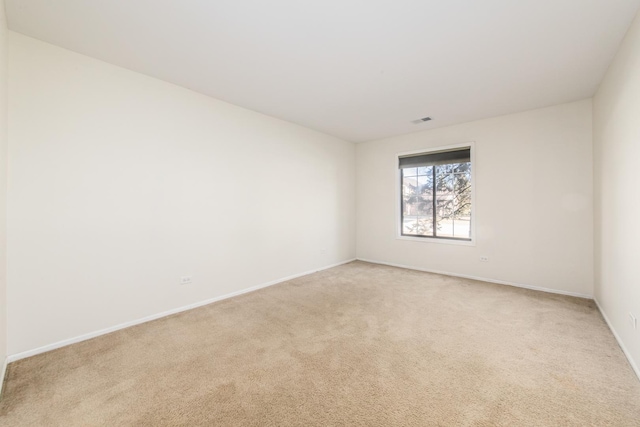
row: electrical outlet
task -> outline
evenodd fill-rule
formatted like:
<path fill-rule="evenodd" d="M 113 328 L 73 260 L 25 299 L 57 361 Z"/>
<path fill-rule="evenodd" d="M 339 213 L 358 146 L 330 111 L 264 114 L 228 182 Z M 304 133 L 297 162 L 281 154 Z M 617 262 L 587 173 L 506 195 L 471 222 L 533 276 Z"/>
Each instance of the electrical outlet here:
<path fill-rule="evenodd" d="M 631 313 L 629 313 L 629 321 L 631 326 L 634 330 L 637 329 L 637 318 Z"/>
<path fill-rule="evenodd" d="M 180 278 L 180 284 L 183 285 L 191 284 L 192 282 L 192 276 L 184 276 Z"/>
<path fill-rule="evenodd" d="M 480 258 L 480 262 L 489 262 L 489 257 L 487 256 L 481 256 Z"/>

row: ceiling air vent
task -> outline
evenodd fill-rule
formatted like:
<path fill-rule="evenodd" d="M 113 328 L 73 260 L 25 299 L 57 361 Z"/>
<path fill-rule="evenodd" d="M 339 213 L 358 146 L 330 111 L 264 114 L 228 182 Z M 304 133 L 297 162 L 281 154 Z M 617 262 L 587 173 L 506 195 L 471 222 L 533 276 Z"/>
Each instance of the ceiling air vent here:
<path fill-rule="evenodd" d="M 413 124 L 418 124 L 430 121 L 432 120 L 431 117 L 425 117 L 423 118 L 422 118 L 415 120 L 412 121 Z"/>

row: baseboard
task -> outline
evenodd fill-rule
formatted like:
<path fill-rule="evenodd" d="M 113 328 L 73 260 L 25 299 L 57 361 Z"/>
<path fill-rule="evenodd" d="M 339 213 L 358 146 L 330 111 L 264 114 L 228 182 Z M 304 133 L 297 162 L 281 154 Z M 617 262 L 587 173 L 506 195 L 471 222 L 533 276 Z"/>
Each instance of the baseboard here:
<path fill-rule="evenodd" d="M 619 345 L 639 380 L 640 380 L 640 370 L 638 366 L 633 359 L 630 353 L 627 349 L 622 340 L 614 328 L 611 322 L 596 298 L 594 298 L 595 303 L 599 310 L 606 323 L 616 339 Z"/>
<path fill-rule="evenodd" d="M 0 373 L 0 400 L 2 396 L 3 395 L 6 377 L 7 366 L 9 362 L 8 363 L 8 358 L 5 358 L 2 364 L 1 370 Z"/>
<path fill-rule="evenodd" d="M 424 268 L 405 265 L 385 262 L 366 259 L 361 258 L 357 258 L 357 260 L 370 263 L 390 266 L 407 269 L 432 273 L 455 277 L 463 278 L 510 286 L 545 292 L 570 296 L 588 299 L 593 299 L 593 296 L 584 294 L 566 291 L 523 284 L 475 276 L 454 273 Z"/>
<path fill-rule="evenodd" d="M 5 362 L 5 367 L 9 363 L 53 350 L 90 339 L 113 332 L 129 327 L 137 325 L 196 308 L 240 295 L 248 293 L 290 280 L 307 275 L 342 265 L 356 260 L 355 258 L 312 270 L 278 279 L 224 295 L 201 301 L 134 320 L 103 329 L 60 341 L 30 350 L 14 354 L 8 356 Z"/>

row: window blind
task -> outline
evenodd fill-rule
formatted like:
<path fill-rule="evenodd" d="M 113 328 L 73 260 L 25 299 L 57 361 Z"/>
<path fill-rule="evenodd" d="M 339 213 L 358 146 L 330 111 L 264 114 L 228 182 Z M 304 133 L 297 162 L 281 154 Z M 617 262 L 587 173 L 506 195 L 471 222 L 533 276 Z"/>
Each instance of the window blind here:
<path fill-rule="evenodd" d="M 422 154 L 404 156 L 399 158 L 399 168 L 420 167 L 453 163 L 463 163 L 470 162 L 470 148 L 464 148 L 462 149 L 449 150 L 440 152 L 433 152 Z"/>

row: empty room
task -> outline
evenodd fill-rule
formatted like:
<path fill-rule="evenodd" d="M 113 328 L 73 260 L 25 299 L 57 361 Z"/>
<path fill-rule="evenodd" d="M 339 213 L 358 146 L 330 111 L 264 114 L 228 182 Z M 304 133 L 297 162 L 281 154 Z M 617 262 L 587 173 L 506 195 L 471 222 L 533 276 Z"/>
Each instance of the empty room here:
<path fill-rule="evenodd" d="M 640 0 L 342 0 L 311 1 L 203 0 L 0 0 L 0 426 L 640 426 L 640 156 Z"/>

